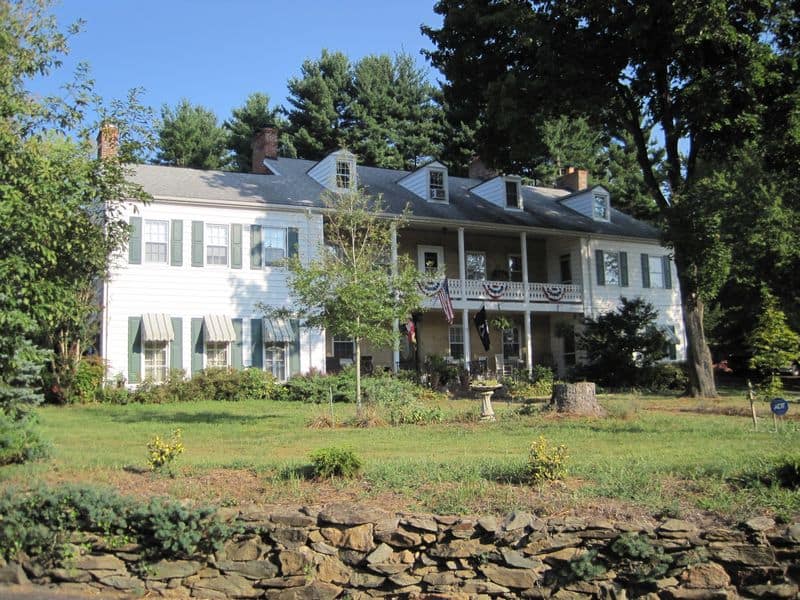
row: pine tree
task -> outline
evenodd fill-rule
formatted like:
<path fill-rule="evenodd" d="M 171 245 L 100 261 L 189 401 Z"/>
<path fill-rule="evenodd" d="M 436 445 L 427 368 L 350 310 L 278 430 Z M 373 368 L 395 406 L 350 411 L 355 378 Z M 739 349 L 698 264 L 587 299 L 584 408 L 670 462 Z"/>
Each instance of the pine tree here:
<path fill-rule="evenodd" d="M 212 111 L 201 106 L 192 105 L 188 99 L 182 99 L 174 109 L 166 105 L 162 107 L 161 123 L 158 132 L 159 139 L 158 146 L 157 161 L 162 164 L 200 169 L 219 169 L 225 167 L 228 161 L 226 149 L 226 133 L 218 124 L 216 115 Z"/>

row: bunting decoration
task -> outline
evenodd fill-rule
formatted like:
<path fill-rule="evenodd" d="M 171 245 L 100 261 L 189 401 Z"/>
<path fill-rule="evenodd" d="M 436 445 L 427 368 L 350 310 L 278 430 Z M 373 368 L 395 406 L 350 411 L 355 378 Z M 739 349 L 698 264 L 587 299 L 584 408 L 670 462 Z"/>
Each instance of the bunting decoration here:
<path fill-rule="evenodd" d="M 559 302 L 563 298 L 564 294 L 564 287 L 560 285 L 545 285 L 543 288 L 544 296 L 551 302 Z"/>
<path fill-rule="evenodd" d="M 430 297 L 437 295 L 440 291 L 446 279 L 441 281 L 431 280 L 424 281 L 418 283 L 418 287 L 421 292 L 422 293 L 427 296 Z"/>
<path fill-rule="evenodd" d="M 506 292 L 509 285 L 505 282 L 489 282 L 483 281 L 483 287 L 488 296 L 492 299 L 496 300 L 502 297 Z"/>

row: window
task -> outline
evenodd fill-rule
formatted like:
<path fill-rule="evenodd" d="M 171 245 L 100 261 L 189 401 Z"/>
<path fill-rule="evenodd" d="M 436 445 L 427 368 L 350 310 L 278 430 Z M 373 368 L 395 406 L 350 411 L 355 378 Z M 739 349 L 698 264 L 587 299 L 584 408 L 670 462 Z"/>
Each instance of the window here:
<path fill-rule="evenodd" d="M 264 250 L 264 265 L 273 265 L 283 260 L 286 256 L 286 229 L 282 228 L 270 228 L 264 227 L 262 230 L 262 242 Z"/>
<path fill-rule="evenodd" d="M 341 338 L 333 337 L 333 356 L 340 359 L 347 359 L 354 360 L 354 341 L 349 338 Z"/>
<path fill-rule="evenodd" d="M 519 358 L 520 352 L 520 337 L 519 330 L 516 326 L 502 331 L 503 349 L 503 354 L 504 358 Z"/>
<path fill-rule="evenodd" d="M 609 220 L 609 213 L 608 200 L 606 196 L 599 194 L 595 194 L 593 197 L 593 217 L 597 220 Z"/>
<path fill-rule="evenodd" d="M 506 208 L 520 208 L 519 193 L 519 182 L 515 181 L 505 181 Z"/>
<path fill-rule="evenodd" d="M 428 171 L 429 175 L 429 197 L 431 200 L 444 201 L 447 199 L 445 187 L 445 172 L 437 169 L 432 169 Z"/>
<path fill-rule="evenodd" d="M 207 241 L 206 248 L 206 263 L 209 265 L 218 265 L 227 266 L 228 262 L 228 225 L 222 225 L 206 224 L 206 237 Z"/>
<path fill-rule="evenodd" d="M 576 348 L 574 330 L 571 326 L 564 329 L 563 343 L 564 359 L 565 366 L 570 367 L 576 365 Z"/>
<path fill-rule="evenodd" d="M 144 378 L 155 383 L 164 382 L 167 378 L 168 371 L 167 354 L 168 342 L 145 341 L 144 346 Z"/>
<path fill-rule="evenodd" d="M 620 285 L 621 283 L 620 273 L 619 252 L 603 252 L 604 269 L 605 281 L 605 285 Z"/>
<path fill-rule="evenodd" d="M 466 276 L 468 280 L 486 280 L 486 258 L 485 253 L 479 252 L 467 252 L 465 257 L 466 269 Z"/>
<path fill-rule="evenodd" d="M 347 160 L 336 160 L 336 188 L 349 189 L 352 187 L 352 169 L 353 165 L 351 161 Z"/>
<path fill-rule="evenodd" d="M 454 325 L 449 327 L 449 345 L 451 357 L 459 360 L 464 358 L 464 348 L 463 329 L 461 325 Z"/>
<path fill-rule="evenodd" d="M 666 288 L 666 283 L 664 269 L 664 259 L 659 256 L 649 256 L 648 261 L 650 284 L 650 288 Z"/>
<path fill-rule="evenodd" d="M 560 256 L 559 260 L 560 270 L 560 276 L 562 284 L 572 284 L 571 262 L 571 258 L 569 254 Z"/>
<path fill-rule="evenodd" d="M 228 367 L 228 347 L 230 345 L 226 342 L 206 342 L 206 368 L 219 367 Z"/>
<path fill-rule="evenodd" d="M 166 221 L 152 221 L 146 220 L 144 226 L 145 262 L 150 263 L 166 263 L 168 254 L 168 229 L 169 223 Z"/>
<path fill-rule="evenodd" d="M 522 261 L 520 255 L 508 255 L 508 265 L 509 281 L 516 282 L 522 282 Z"/>
<path fill-rule="evenodd" d="M 418 267 L 420 271 L 429 277 L 439 276 L 444 270 L 444 249 L 440 246 L 418 246 Z"/>
<path fill-rule="evenodd" d="M 264 367 L 267 372 L 271 373 L 274 377 L 280 381 L 286 381 L 286 344 L 283 342 L 272 342 L 265 348 L 264 359 Z"/>
<path fill-rule="evenodd" d="M 664 349 L 669 360 L 677 360 L 677 347 L 679 341 L 676 334 L 676 330 L 674 325 L 670 325 L 668 326 L 662 326 L 661 329 L 666 339 L 666 345 Z"/>

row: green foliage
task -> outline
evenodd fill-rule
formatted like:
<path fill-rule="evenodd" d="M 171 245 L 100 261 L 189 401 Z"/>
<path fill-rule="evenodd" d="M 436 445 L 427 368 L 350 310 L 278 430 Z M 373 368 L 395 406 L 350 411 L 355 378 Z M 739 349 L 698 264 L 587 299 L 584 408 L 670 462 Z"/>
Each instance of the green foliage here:
<path fill-rule="evenodd" d="M 544 436 L 540 436 L 537 440 L 531 443 L 527 467 L 527 473 L 531 482 L 536 483 L 561 480 L 567 476 L 567 462 L 569 458 L 565 445 L 552 446 Z"/>
<path fill-rule="evenodd" d="M 0 411 L 0 465 L 5 465 L 17 463 L 23 463 L 44 458 L 50 455 L 49 445 L 42 439 L 37 427 L 37 422 L 34 415 L 30 415 L 20 418 L 14 418 Z"/>
<path fill-rule="evenodd" d="M 332 395 L 333 402 L 352 402 L 354 397 L 355 383 L 355 374 L 353 368 L 347 368 L 338 373 L 324 374 L 314 371 L 304 374 L 295 375 L 284 384 L 284 400 L 314 403 L 328 403 Z"/>
<path fill-rule="evenodd" d="M 257 92 L 249 95 L 243 106 L 233 109 L 231 118 L 223 122 L 223 128 L 228 132 L 227 147 L 232 153 L 232 168 L 237 171 L 244 172 L 252 172 L 252 145 L 255 134 L 261 130 L 268 127 L 285 130 L 287 125 L 279 107 L 270 108 L 268 94 Z M 280 136 L 279 143 L 279 155 L 293 157 L 295 153 L 287 133 L 283 132 Z"/>
<path fill-rule="evenodd" d="M 174 109 L 164 104 L 161 113 L 161 121 L 158 131 L 159 138 L 157 160 L 162 164 L 200 169 L 219 169 L 227 164 L 226 149 L 226 133 L 218 124 L 216 115 L 210 110 L 201 106 L 192 105 L 188 99 L 182 99 Z"/>
<path fill-rule="evenodd" d="M 667 573 L 673 562 L 673 558 L 664 551 L 663 547 L 654 545 L 651 539 L 644 535 L 636 533 L 624 533 L 611 544 L 610 550 L 620 559 L 614 566 L 622 576 L 637 582 L 653 581 L 662 577 Z"/>
<path fill-rule="evenodd" d="M 639 385 L 647 370 L 666 355 L 665 351 L 666 339 L 663 333 L 656 328 L 655 324 L 658 313 L 651 304 L 640 298 L 630 300 L 622 296 L 620 307 L 599 317 L 586 319 L 584 331 L 577 336 L 577 346 L 586 352 L 588 363 L 584 368 L 584 375 L 604 386 L 615 388 Z"/>
<path fill-rule="evenodd" d="M 784 312 L 780 308 L 776 299 L 765 286 L 762 290 L 762 309 L 748 343 L 753 352 L 749 367 L 759 372 L 763 378 L 772 378 L 773 374 L 780 368 L 790 364 L 800 356 L 800 336 L 788 326 Z"/>
<path fill-rule="evenodd" d="M 688 385 L 688 377 L 686 363 L 665 362 L 667 363 L 658 363 L 642 369 L 639 379 L 638 387 L 653 392 L 682 392 L 686 390 Z"/>
<path fill-rule="evenodd" d="M 425 373 L 428 377 L 428 382 L 432 389 L 436 390 L 442 387 L 452 385 L 459 382 L 459 366 L 446 360 L 443 356 L 435 354 L 430 354 L 426 356 L 423 367 Z"/>
<path fill-rule="evenodd" d="M 78 362 L 73 379 L 68 386 L 70 393 L 65 395 L 66 400 L 71 403 L 78 402 L 91 402 L 95 400 L 102 387 L 105 375 L 106 367 L 103 359 L 98 356 L 94 355 L 84 357 Z"/>
<path fill-rule="evenodd" d="M 170 439 L 166 440 L 157 435 L 147 444 L 147 448 L 148 454 L 147 459 L 148 465 L 152 471 L 159 471 L 163 469 L 171 469 L 174 462 L 185 450 L 182 440 L 182 431 L 179 427 L 172 431 Z"/>
<path fill-rule="evenodd" d="M 597 550 L 590 550 L 569 561 L 566 568 L 566 579 L 573 581 L 590 581 L 601 577 L 605 574 L 607 570 L 602 560 L 599 558 Z"/>
<path fill-rule="evenodd" d="M 111 537 L 130 538 L 143 547 L 146 558 L 189 558 L 214 551 L 235 532 L 230 527 L 216 519 L 214 510 L 206 508 L 186 508 L 175 502 L 156 499 L 142 505 L 108 490 L 86 487 L 66 486 L 61 488 L 42 488 L 27 492 L 9 489 L 0 496 L 0 514 L 4 515 L 0 527 L 0 555 L 7 560 L 15 559 L 20 551 L 49 565 L 58 566 L 67 555 L 67 545 L 74 533 L 79 532 Z"/>
<path fill-rule="evenodd" d="M 325 479 L 335 477 L 350 478 L 356 476 L 361 470 L 362 466 L 362 462 L 352 449 L 336 447 L 320 448 L 310 454 L 313 471 L 316 477 Z"/>

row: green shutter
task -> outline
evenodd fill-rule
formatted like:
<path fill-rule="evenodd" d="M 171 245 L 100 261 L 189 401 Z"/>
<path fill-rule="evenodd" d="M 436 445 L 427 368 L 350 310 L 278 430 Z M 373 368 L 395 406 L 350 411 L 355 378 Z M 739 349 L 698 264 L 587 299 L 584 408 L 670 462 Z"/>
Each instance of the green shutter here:
<path fill-rule="evenodd" d="M 288 257 L 291 258 L 295 257 L 299 255 L 299 233 L 298 228 L 290 227 L 288 230 Z"/>
<path fill-rule="evenodd" d="M 651 287 L 649 267 L 649 258 L 648 254 L 643 253 L 641 256 L 642 282 L 642 286 L 645 288 L 649 288 Z"/>
<path fill-rule="evenodd" d="M 257 269 L 262 267 L 262 259 L 263 255 L 261 233 L 261 226 L 257 225 L 250 225 L 250 267 L 253 269 Z"/>
<path fill-rule="evenodd" d="M 232 224 L 231 227 L 230 249 L 231 255 L 231 268 L 240 269 L 242 266 L 242 224 Z"/>
<path fill-rule="evenodd" d="M 171 225 L 170 264 L 173 266 L 182 266 L 183 234 L 183 220 L 172 220 Z"/>
<path fill-rule="evenodd" d="M 667 256 L 662 256 L 663 266 L 663 275 L 664 287 L 667 289 L 672 289 L 671 263 L 671 259 Z"/>
<path fill-rule="evenodd" d="M 620 283 L 621 287 L 626 287 L 629 285 L 628 274 L 628 269 L 627 252 L 619 252 Z"/>
<path fill-rule="evenodd" d="M 600 287 L 605 285 L 604 269 L 605 269 L 604 262 L 604 254 L 602 250 L 596 250 L 595 254 L 596 260 L 596 273 L 597 283 Z"/>
<path fill-rule="evenodd" d="M 203 334 L 203 318 L 191 318 L 191 336 L 190 341 L 192 349 L 191 362 L 191 373 L 194 374 L 203 370 L 203 357 L 204 353 Z"/>
<path fill-rule="evenodd" d="M 251 365 L 256 368 L 263 369 L 263 338 L 262 319 L 251 319 Z"/>
<path fill-rule="evenodd" d="M 182 354 L 182 324 L 183 322 L 181 317 L 172 317 L 171 321 L 174 334 L 174 338 L 170 343 L 170 369 L 180 370 L 183 369 Z"/>
<path fill-rule="evenodd" d="M 202 267 L 204 264 L 204 223 L 201 221 L 192 221 L 192 236 L 191 253 L 192 267 Z"/>
<path fill-rule="evenodd" d="M 139 383 L 141 380 L 141 365 L 142 355 L 141 332 L 141 317 L 128 317 L 128 383 Z"/>
<path fill-rule="evenodd" d="M 241 370 L 243 367 L 243 350 L 242 327 L 242 319 L 232 319 L 232 324 L 235 335 L 235 339 L 232 343 L 231 354 L 231 364 L 234 369 Z"/>
<path fill-rule="evenodd" d="M 130 217 L 130 228 L 128 245 L 129 253 L 129 264 L 141 264 L 142 260 L 142 217 Z"/>
<path fill-rule="evenodd" d="M 299 321 L 293 318 L 290 322 L 294 335 L 294 340 L 290 342 L 290 376 L 300 373 L 300 336 Z"/>

